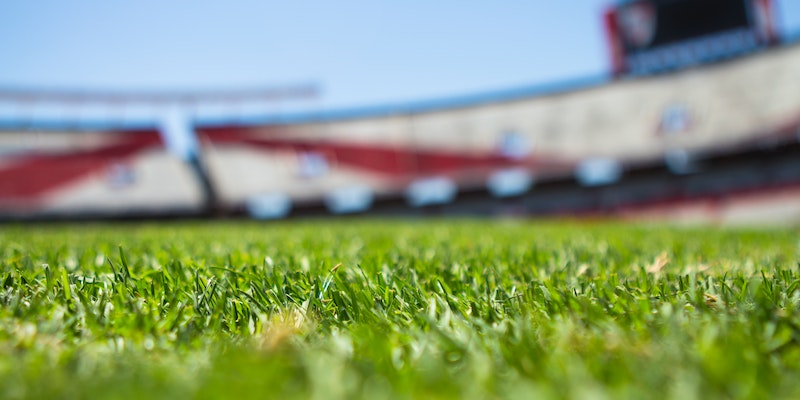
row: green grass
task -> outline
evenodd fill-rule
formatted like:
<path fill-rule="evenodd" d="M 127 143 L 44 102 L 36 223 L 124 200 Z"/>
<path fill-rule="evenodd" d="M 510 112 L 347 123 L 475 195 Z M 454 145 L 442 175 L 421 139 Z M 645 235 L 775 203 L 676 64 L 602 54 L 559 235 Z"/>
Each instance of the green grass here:
<path fill-rule="evenodd" d="M 734 230 L 544 222 L 319 220 L 285 224 L 217 223 L 0 226 L 0 398 L 370 398 L 800 398 L 800 270 L 800 237 L 797 230 Z"/>

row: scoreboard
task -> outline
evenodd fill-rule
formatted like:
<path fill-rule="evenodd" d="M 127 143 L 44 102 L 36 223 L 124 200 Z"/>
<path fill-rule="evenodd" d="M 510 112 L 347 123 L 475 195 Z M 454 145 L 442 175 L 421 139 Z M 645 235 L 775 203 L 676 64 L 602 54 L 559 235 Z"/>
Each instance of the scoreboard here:
<path fill-rule="evenodd" d="M 635 0 L 619 2 L 605 13 L 605 25 L 611 55 L 612 69 L 615 76 L 653 74 L 731 58 L 756 50 L 777 42 L 774 13 L 771 0 Z"/>

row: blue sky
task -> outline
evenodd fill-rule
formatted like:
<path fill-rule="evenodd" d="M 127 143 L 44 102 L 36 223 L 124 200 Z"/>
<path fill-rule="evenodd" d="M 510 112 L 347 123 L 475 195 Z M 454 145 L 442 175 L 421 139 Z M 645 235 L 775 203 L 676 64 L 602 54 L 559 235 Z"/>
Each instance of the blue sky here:
<path fill-rule="evenodd" d="M 175 90 L 244 88 L 313 83 L 320 87 L 320 98 L 307 106 L 326 109 L 420 100 L 603 74 L 608 68 L 600 14 L 610 0 L 472 2 L 448 0 L 426 1 L 298 1 L 78 0 L 6 0 L 0 3 L 0 86 L 100 90 Z M 787 31 L 800 32 L 800 0 L 777 0 L 781 24 Z"/>

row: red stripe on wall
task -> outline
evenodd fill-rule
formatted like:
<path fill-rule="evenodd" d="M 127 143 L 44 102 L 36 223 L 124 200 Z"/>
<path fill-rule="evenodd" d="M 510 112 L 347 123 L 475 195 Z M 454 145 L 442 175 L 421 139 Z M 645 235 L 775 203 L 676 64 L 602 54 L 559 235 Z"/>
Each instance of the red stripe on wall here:
<path fill-rule="evenodd" d="M 313 142 L 269 137 L 271 133 L 283 136 L 288 133 L 278 128 L 268 131 L 257 131 L 246 128 L 214 128 L 198 130 L 200 135 L 211 145 L 224 145 L 239 144 L 272 151 L 313 152 L 325 155 L 329 160 L 337 164 L 370 172 L 395 177 L 418 175 L 428 175 L 447 174 L 479 169 L 504 168 L 514 166 L 537 167 L 543 169 L 557 169 L 572 165 L 571 163 L 535 157 L 517 159 L 504 156 L 498 153 L 482 154 L 474 154 L 443 150 L 434 151 L 410 149 L 397 146 L 388 146 L 346 143 L 321 140 Z"/>
<path fill-rule="evenodd" d="M 157 131 L 138 131 L 115 135 L 115 143 L 94 149 L 55 154 L 38 154 L 18 156 L 16 160 L 8 161 L 5 166 L 0 167 L 0 200 L 33 200 L 49 191 L 74 182 L 102 169 L 116 162 L 123 162 L 133 155 L 147 148 L 164 146 Z"/>

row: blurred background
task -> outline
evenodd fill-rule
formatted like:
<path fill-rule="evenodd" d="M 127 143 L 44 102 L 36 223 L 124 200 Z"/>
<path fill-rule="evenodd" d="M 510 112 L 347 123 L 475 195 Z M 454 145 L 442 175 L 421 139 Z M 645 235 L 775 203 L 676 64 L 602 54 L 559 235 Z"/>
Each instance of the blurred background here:
<path fill-rule="evenodd" d="M 263 219 L 332 214 L 542 216 L 606 217 L 716 223 L 798 223 L 800 213 L 800 3 L 787 0 L 587 0 L 543 3 L 467 4 L 460 2 L 336 2 L 189 1 L 120 3 L 83 0 L 77 1 L 3 2 L 0 9 L 0 220 L 251 216 Z"/>

